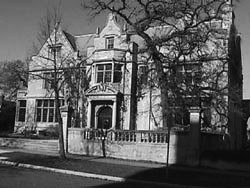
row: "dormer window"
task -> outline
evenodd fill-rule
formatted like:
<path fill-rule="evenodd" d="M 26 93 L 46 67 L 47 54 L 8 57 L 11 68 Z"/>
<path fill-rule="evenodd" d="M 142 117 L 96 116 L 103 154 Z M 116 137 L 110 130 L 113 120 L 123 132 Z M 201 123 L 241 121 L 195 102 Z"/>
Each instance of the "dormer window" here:
<path fill-rule="evenodd" d="M 106 40 L 106 48 L 109 49 L 113 49 L 114 47 L 114 37 L 107 37 Z"/>

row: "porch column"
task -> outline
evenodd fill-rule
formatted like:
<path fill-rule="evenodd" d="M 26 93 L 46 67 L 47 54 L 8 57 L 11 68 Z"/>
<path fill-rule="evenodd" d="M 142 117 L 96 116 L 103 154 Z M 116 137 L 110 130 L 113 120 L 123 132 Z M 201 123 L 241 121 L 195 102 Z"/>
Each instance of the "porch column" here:
<path fill-rule="evenodd" d="M 91 126 L 91 116 L 92 114 L 91 113 L 92 109 L 92 105 L 91 100 L 88 100 L 88 106 L 87 119 L 87 128 L 90 128 Z"/>
<path fill-rule="evenodd" d="M 112 118 L 112 129 L 115 129 L 116 123 L 117 109 L 117 101 L 115 100 L 114 99 L 113 104 Z"/>

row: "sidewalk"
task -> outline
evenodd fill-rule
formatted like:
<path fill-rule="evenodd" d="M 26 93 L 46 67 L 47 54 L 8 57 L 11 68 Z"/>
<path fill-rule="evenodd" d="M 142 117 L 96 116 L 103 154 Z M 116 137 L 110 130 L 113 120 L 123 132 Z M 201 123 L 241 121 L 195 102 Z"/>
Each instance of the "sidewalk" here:
<path fill-rule="evenodd" d="M 246 187 L 250 187 L 250 174 L 241 172 L 216 170 L 212 169 L 182 167 L 178 166 L 171 166 L 168 171 L 168 177 L 166 174 L 167 171 L 165 166 L 161 164 L 146 162 L 140 162 L 124 160 L 96 157 L 91 157 L 67 154 L 67 160 L 61 160 L 57 155 L 53 154 L 35 153 L 32 151 L 16 149 L 0 148 L 0 159 L 1 163 L 29 168 L 34 168 L 53 171 L 63 173 L 88 177 L 104 179 L 117 182 L 136 181 L 140 181 L 153 182 L 157 185 L 164 184 L 170 187 L 190 187 L 194 186 L 211 187 L 238 187 L 242 186 Z"/>

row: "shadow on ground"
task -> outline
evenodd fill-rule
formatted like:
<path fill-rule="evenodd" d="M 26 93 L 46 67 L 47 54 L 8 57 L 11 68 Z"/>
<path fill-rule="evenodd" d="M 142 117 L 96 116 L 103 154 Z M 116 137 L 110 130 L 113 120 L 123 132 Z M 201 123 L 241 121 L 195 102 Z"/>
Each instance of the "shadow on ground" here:
<path fill-rule="evenodd" d="M 151 184 L 153 183 L 143 185 L 143 187 L 164 187 L 163 183 L 172 184 L 168 187 L 174 187 L 174 185 L 196 186 L 219 187 L 227 187 L 227 188 L 244 186 L 245 187 L 250 187 L 250 178 L 245 175 L 241 173 L 240 174 L 230 173 L 225 171 L 221 171 L 207 170 L 206 171 L 192 168 L 170 167 L 168 171 L 164 168 L 157 168 L 145 170 L 135 174 L 131 176 L 126 177 L 127 181 L 123 182 L 106 185 L 98 186 L 96 187 L 126 187 L 138 185 L 142 185 L 141 181 L 145 181 L 154 182 L 157 184 Z M 129 180 L 135 180 L 140 182 L 133 182 Z M 168 172 L 168 177 L 167 175 Z"/>
<path fill-rule="evenodd" d="M 10 161 L 14 161 L 14 162 L 31 164 L 49 167 L 63 169 L 106 175 L 112 176 L 121 177 L 125 178 L 125 182 L 119 182 L 102 185 L 96 187 L 136 187 L 143 186 L 144 188 L 149 187 L 164 187 L 163 183 L 172 184 L 168 187 L 174 187 L 175 184 L 189 186 L 226 187 L 238 187 L 242 186 L 246 187 L 250 187 L 250 176 L 245 172 L 238 173 L 227 171 L 210 169 L 198 168 L 192 168 L 181 166 L 172 166 L 168 168 L 168 172 L 166 167 L 158 168 L 141 167 L 137 166 L 132 166 L 120 164 L 116 164 L 101 162 L 97 162 L 93 160 L 93 158 L 84 157 L 70 158 L 66 160 L 62 160 L 57 156 L 50 156 L 34 154 L 19 152 L 0 153 L 0 157 L 5 157 Z M 157 183 L 157 185 L 153 184 L 147 184 L 141 182 L 144 181 Z"/>

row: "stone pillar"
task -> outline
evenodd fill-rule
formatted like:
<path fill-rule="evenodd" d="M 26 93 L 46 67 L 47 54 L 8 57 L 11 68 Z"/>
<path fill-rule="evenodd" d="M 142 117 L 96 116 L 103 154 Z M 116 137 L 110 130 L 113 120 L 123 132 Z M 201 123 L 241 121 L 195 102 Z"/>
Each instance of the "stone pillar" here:
<path fill-rule="evenodd" d="M 190 162 L 194 165 L 199 165 L 200 159 L 200 149 L 201 135 L 200 128 L 201 130 L 200 113 L 200 108 L 198 107 L 192 107 L 194 108 L 190 108 L 189 113 L 190 111 L 190 129 L 189 136 L 190 148 L 190 152 L 191 156 L 190 157 L 191 161 Z"/>
<path fill-rule="evenodd" d="M 94 129 L 97 129 L 98 123 L 98 113 L 97 115 L 98 110 L 95 110 L 94 115 L 93 113 L 94 117 Z"/>
<path fill-rule="evenodd" d="M 87 118 L 87 128 L 90 128 L 91 126 L 91 117 L 92 105 L 91 100 L 88 100 L 88 105 Z"/>
<path fill-rule="evenodd" d="M 115 129 L 116 125 L 116 121 L 117 117 L 116 118 L 117 114 L 117 100 L 114 100 L 113 103 L 112 118 L 112 129 Z"/>
<path fill-rule="evenodd" d="M 61 110 L 61 114 L 63 125 L 63 132 L 64 148 L 65 152 L 68 152 L 68 131 L 69 115 L 69 108 L 66 104 L 65 106 L 63 106 L 59 109 Z"/>

